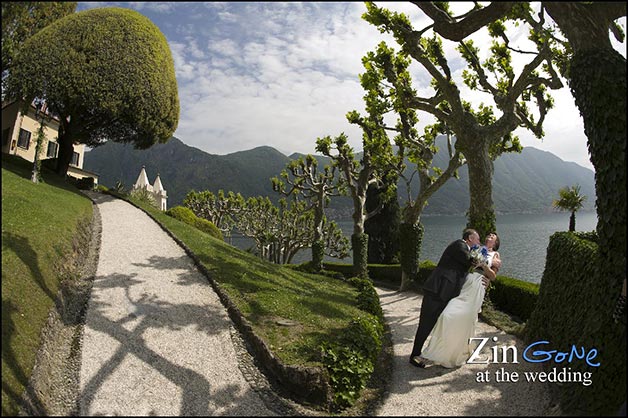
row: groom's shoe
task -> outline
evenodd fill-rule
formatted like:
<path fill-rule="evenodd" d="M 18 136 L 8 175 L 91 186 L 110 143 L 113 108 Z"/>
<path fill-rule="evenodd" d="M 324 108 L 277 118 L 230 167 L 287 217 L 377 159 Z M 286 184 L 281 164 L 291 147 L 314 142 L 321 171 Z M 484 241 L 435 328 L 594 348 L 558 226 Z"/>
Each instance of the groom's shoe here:
<path fill-rule="evenodd" d="M 413 356 L 415 357 L 411 357 L 409 361 L 411 365 L 416 366 L 414 367 L 425 368 L 426 366 L 426 360 L 419 356 Z"/>

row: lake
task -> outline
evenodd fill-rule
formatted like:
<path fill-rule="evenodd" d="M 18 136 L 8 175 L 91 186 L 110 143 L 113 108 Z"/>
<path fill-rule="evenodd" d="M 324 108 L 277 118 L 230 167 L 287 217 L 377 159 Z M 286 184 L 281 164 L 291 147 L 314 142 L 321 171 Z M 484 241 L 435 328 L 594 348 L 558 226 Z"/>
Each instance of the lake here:
<path fill-rule="evenodd" d="M 550 236 L 555 232 L 568 230 L 570 213 L 563 212 L 540 214 L 517 214 L 497 215 L 497 226 L 501 244 L 499 251 L 503 262 L 499 274 L 535 283 L 540 283 L 545 265 L 546 252 Z M 462 216 L 425 216 L 421 219 L 425 229 L 420 257 L 421 261 L 428 259 L 437 262 L 446 246 L 452 241 L 461 237 L 462 231 L 466 224 L 466 218 Z M 598 215 L 594 212 L 577 212 L 576 217 L 576 231 L 592 231 L 596 229 Z M 233 236 L 232 244 L 242 249 L 250 248 L 254 243 L 250 238 Z M 311 249 L 299 251 L 292 261 L 298 263 L 311 260 Z M 338 225 L 349 239 L 353 226 L 352 221 L 337 221 Z M 340 260 L 326 257 L 326 261 L 352 262 L 351 257 Z"/>

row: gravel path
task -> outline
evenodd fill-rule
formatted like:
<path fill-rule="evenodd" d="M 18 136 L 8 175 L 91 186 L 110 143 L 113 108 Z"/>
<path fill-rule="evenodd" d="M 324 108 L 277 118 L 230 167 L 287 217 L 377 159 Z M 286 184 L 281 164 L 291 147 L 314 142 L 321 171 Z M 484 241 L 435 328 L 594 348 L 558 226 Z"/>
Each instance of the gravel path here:
<path fill-rule="evenodd" d="M 491 354 L 491 347 L 498 345 L 499 360 L 501 360 L 501 346 L 517 345 L 520 363 L 516 364 L 466 364 L 456 369 L 448 369 L 434 365 L 421 369 L 412 366 L 408 362 L 419 318 L 422 296 L 412 292 L 399 292 L 392 290 L 377 288 L 385 318 L 390 327 L 394 346 L 393 372 L 388 394 L 375 414 L 380 416 L 429 415 L 486 416 L 490 415 L 503 416 L 540 416 L 549 414 L 549 399 L 547 386 L 542 383 L 527 383 L 524 378 L 524 371 L 541 371 L 539 365 L 521 361 L 522 352 L 526 345 L 516 338 L 480 321 L 478 325 L 476 336 L 489 338 L 481 357 L 486 360 Z M 515 382 L 495 382 L 495 372 L 502 368 L 509 373 L 518 372 L 521 381 Z M 488 371 L 490 383 L 476 382 L 477 373 L 484 373 Z M 493 342 L 492 337 L 497 337 L 499 341 Z"/>
<path fill-rule="evenodd" d="M 94 194 L 102 219 L 102 230 L 100 256 L 85 321 L 81 354 L 79 415 L 274 415 L 242 375 L 231 335 L 233 327 L 218 297 L 181 248 L 148 216 L 128 203 L 106 195 Z"/>

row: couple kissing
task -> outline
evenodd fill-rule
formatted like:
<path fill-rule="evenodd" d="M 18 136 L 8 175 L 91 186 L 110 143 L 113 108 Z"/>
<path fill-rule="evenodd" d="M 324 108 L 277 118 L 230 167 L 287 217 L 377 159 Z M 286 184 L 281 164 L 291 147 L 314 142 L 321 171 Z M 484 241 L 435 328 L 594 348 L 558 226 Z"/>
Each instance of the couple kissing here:
<path fill-rule="evenodd" d="M 451 243 L 444 251 L 436 267 L 423 286 L 424 293 L 419 322 L 410 359 L 410 364 L 422 368 L 431 363 L 448 368 L 458 367 L 464 364 L 470 354 L 469 339 L 475 335 L 475 328 L 487 286 L 494 280 L 501 265 L 501 260 L 498 252 L 500 241 L 496 233 L 492 232 L 488 234 L 482 247 L 478 231 L 469 228 L 464 230 L 462 238 Z M 423 349 L 425 342 L 431 334 L 427 347 Z"/>

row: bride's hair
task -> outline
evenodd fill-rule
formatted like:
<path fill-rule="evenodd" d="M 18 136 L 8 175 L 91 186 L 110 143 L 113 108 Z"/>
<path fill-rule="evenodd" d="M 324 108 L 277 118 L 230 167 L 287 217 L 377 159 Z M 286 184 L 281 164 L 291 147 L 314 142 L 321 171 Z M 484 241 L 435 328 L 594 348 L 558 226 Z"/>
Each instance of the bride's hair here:
<path fill-rule="evenodd" d="M 498 251 L 498 250 L 500 246 L 500 239 L 497 233 L 493 231 L 494 232 L 488 232 L 490 233 L 486 235 L 494 234 L 496 237 L 492 250 L 493 251 Z"/>

